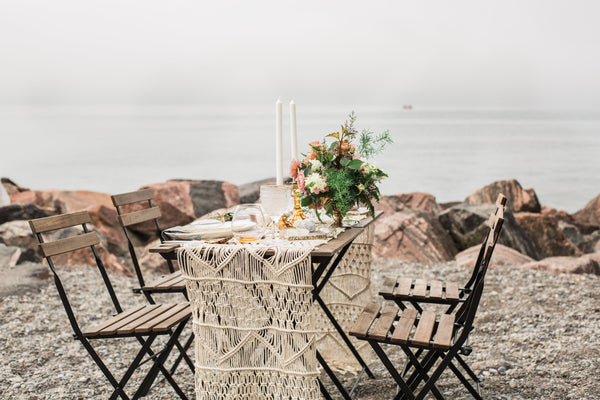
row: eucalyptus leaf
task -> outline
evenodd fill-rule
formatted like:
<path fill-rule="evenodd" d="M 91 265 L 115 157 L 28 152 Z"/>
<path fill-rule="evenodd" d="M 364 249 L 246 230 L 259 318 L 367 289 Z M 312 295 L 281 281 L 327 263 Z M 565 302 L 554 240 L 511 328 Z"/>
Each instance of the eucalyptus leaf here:
<path fill-rule="evenodd" d="M 347 166 L 350 169 L 356 170 L 360 168 L 362 166 L 363 162 L 363 161 L 359 159 L 355 159 L 351 161 L 350 161 Z"/>

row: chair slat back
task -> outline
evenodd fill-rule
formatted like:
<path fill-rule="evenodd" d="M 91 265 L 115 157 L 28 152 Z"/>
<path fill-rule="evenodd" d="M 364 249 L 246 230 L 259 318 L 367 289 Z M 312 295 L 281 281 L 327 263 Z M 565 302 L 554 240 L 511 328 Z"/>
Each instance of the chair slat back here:
<path fill-rule="evenodd" d="M 145 283 L 141 269 L 132 239 L 130 235 L 129 227 L 145 222 L 153 221 L 155 225 L 157 233 L 162 243 L 162 230 L 158 221 L 161 216 L 160 210 L 158 206 L 153 206 L 152 201 L 155 196 L 152 188 L 114 195 L 111 198 L 118 214 L 118 219 L 123 229 L 128 242 L 128 246 L 135 272 L 141 287 L 145 287 Z M 122 207 L 136 204 L 137 203 L 143 204 L 146 208 L 140 210 L 129 212 L 123 212 Z M 167 265 L 170 272 L 174 272 L 174 267 L 171 261 L 167 259 Z M 149 295 L 145 293 L 151 304 L 153 301 Z"/>
<path fill-rule="evenodd" d="M 38 240 L 40 248 L 54 276 L 55 283 L 66 312 L 73 329 L 76 336 L 80 337 L 82 334 L 72 308 L 68 299 L 66 291 L 56 270 L 52 257 L 63 254 L 87 248 L 91 250 L 99 271 L 105 284 L 110 297 L 117 312 L 121 312 L 122 310 L 104 266 L 94 246 L 100 244 L 99 238 L 96 232 L 92 232 L 88 231 L 87 224 L 92 222 L 89 214 L 86 210 L 77 212 L 31 220 L 29 222 L 32 231 Z M 45 240 L 44 235 L 56 231 L 75 227 L 82 227 L 83 233 L 75 233 L 68 237 L 54 240 Z"/>
<path fill-rule="evenodd" d="M 99 238 L 96 232 L 89 232 L 84 234 L 62 239 L 60 239 L 50 242 L 40 243 L 40 248 L 44 257 L 49 257 L 73 251 L 100 244 Z"/>
<path fill-rule="evenodd" d="M 125 214 L 119 215 L 118 219 L 122 227 L 129 227 L 129 226 L 149 221 L 157 219 L 161 217 L 161 213 L 159 207 L 153 207 L 145 209 Z"/>
<path fill-rule="evenodd" d="M 111 196 L 114 206 L 121 206 L 139 202 L 146 201 L 154 199 L 154 193 L 153 189 L 149 188 L 148 189 L 144 189 L 133 192 L 124 193 Z"/>
<path fill-rule="evenodd" d="M 86 224 L 92 222 L 90 215 L 86 210 L 72 213 L 46 217 L 28 221 L 33 234 L 37 234 L 71 227 Z"/>

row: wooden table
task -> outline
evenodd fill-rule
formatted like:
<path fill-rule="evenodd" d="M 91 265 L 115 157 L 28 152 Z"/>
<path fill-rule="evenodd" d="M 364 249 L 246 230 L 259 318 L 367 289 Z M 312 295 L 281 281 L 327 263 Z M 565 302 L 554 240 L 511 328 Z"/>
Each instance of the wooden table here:
<path fill-rule="evenodd" d="M 320 296 L 321 292 L 338 265 L 354 241 L 364 230 L 370 224 L 374 222 L 374 218 L 366 218 L 343 231 L 336 237 L 316 247 L 311 251 L 312 269 L 313 301 L 317 302 L 340 336 L 369 377 L 374 378 L 374 376 L 334 316 Z M 350 400 L 350 396 L 333 371 L 317 350 L 317 358 L 322 367 L 339 391 L 344 399 Z M 175 244 L 161 244 L 149 249 L 151 253 L 158 253 L 166 259 L 177 259 L 176 249 L 180 246 Z M 332 398 L 321 383 L 321 390 L 326 399 Z M 375 220 L 383 213 L 380 211 L 375 214 Z"/>

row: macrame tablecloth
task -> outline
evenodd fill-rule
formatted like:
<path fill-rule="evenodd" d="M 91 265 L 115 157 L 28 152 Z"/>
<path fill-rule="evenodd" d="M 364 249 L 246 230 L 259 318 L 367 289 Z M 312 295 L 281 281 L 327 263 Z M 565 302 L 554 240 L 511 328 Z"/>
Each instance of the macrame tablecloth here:
<path fill-rule="evenodd" d="M 371 285 L 371 272 L 372 250 L 374 239 L 374 224 L 370 223 L 354 241 L 340 262 L 320 294 L 322 299 L 343 329 L 347 333 L 366 305 L 372 302 Z M 316 307 L 316 326 L 319 331 L 317 335 L 317 347 L 320 353 L 330 366 L 353 372 L 359 370 L 360 366 L 351 352 L 320 307 Z M 367 356 L 371 349 L 367 342 L 350 337 L 350 339 L 363 358 Z"/>
<path fill-rule="evenodd" d="M 306 246 L 223 245 L 203 244 L 196 246 L 186 246 L 178 249 L 178 259 L 186 284 L 193 315 L 193 328 L 195 336 L 196 392 L 198 400 L 249 399 L 298 399 L 307 400 L 320 398 L 316 357 L 313 312 L 310 247 Z M 268 250 L 275 254 L 266 256 Z"/>

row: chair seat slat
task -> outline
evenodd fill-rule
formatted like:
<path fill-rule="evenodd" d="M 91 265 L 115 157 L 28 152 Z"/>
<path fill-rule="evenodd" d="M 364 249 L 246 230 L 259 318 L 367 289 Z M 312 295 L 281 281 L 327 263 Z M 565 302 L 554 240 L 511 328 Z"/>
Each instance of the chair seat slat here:
<path fill-rule="evenodd" d="M 176 272 L 169 274 L 166 275 L 146 285 L 146 287 L 150 288 L 155 287 L 159 287 L 168 286 L 170 281 L 171 282 L 175 279 L 183 279 L 182 274 L 181 276 L 181 271 L 176 271 Z"/>
<path fill-rule="evenodd" d="M 431 339 L 436 318 L 436 314 L 432 311 L 423 311 L 422 313 L 413 337 L 412 342 L 417 345 L 422 346 L 428 346 Z"/>
<path fill-rule="evenodd" d="M 381 307 L 380 305 L 373 303 L 369 303 L 365 308 L 359 316 L 349 332 L 350 335 L 355 336 L 361 338 L 366 338 L 370 327 L 377 316 Z"/>
<path fill-rule="evenodd" d="M 417 310 L 413 309 L 405 309 L 400 319 L 397 324 L 391 339 L 391 343 L 407 343 L 409 336 L 418 314 Z"/>
<path fill-rule="evenodd" d="M 429 286 L 430 286 L 429 293 L 429 298 L 437 299 L 441 299 L 442 297 L 443 289 L 442 285 L 442 281 L 436 280 L 431 280 Z"/>
<path fill-rule="evenodd" d="M 92 337 L 98 335 L 100 331 L 116 323 L 120 320 L 124 319 L 141 310 L 147 306 L 141 305 L 136 307 L 128 309 L 123 312 L 112 317 L 101 324 L 94 327 L 83 332 L 84 336 L 88 337 Z"/>
<path fill-rule="evenodd" d="M 371 330 L 369 334 L 369 337 L 376 340 L 385 340 L 391 328 L 395 318 L 398 314 L 399 308 L 395 306 L 386 306 L 379 317 L 376 321 Z"/>
<path fill-rule="evenodd" d="M 138 319 L 151 312 L 155 309 L 159 307 L 159 305 L 145 305 L 142 309 L 126 318 L 117 320 L 112 324 L 101 330 L 98 334 L 106 336 L 115 335 L 120 328 L 127 325 L 133 321 L 135 321 Z"/>
<path fill-rule="evenodd" d="M 400 296 L 407 296 L 409 295 L 412 284 L 413 279 L 411 278 L 400 278 L 398 281 L 398 287 L 396 291 L 396 294 Z"/>
<path fill-rule="evenodd" d="M 40 244 L 40 248 L 44 257 L 49 257 L 73 251 L 100 244 L 100 240 L 96 232 L 90 232 L 66 238 L 60 239 L 50 242 Z"/>
<path fill-rule="evenodd" d="M 160 317 L 162 315 L 167 312 L 175 306 L 174 304 L 162 304 L 155 309 L 131 321 L 127 324 L 122 326 L 117 329 L 117 335 L 127 335 L 133 333 L 136 329 L 148 322 Z"/>
<path fill-rule="evenodd" d="M 444 314 L 440 316 L 440 317 L 436 333 L 434 339 L 434 347 L 442 349 L 446 349 L 450 348 L 453 334 L 454 328 L 455 315 L 448 314 Z"/>
<path fill-rule="evenodd" d="M 188 307 L 181 310 L 180 311 L 153 328 L 153 332 L 165 332 L 172 328 L 175 325 L 183 321 L 191 316 L 191 309 Z"/>
<path fill-rule="evenodd" d="M 379 292 L 379 294 L 385 297 L 393 296 L 393 292 L 396 285 L 396 281 L 395 280 L 388 277 L 388 278 L 385 279 L 384 283 Z"/>
<path fill-rule="evenodd" d="M 458 301 L 459 299 L 459 292 L 458 283 L 456 282 L 446 282 L 445 288 L 446 290 L 446 299 L 449 300 L 454 300 Z"/>
<path fill-rule="evenodd" d="M 169 329 L 172 325 L 163 323 L 183 311 L 189 311 L 191 316 L 191 311 L 188 303 L 181 303 L 174 306 L 163 312 L 144 323 L 139 325 L 135 328 L 135 332 L 138 333 L 155 332 L 158 327 Z"/>
<path fill-rule="evenodd" d="M 426 297 L 427 287 L 427 281 L 423 279 L 416 279 L 415 282 L 412 294 L 414 298 L 424 298 Z"/>

